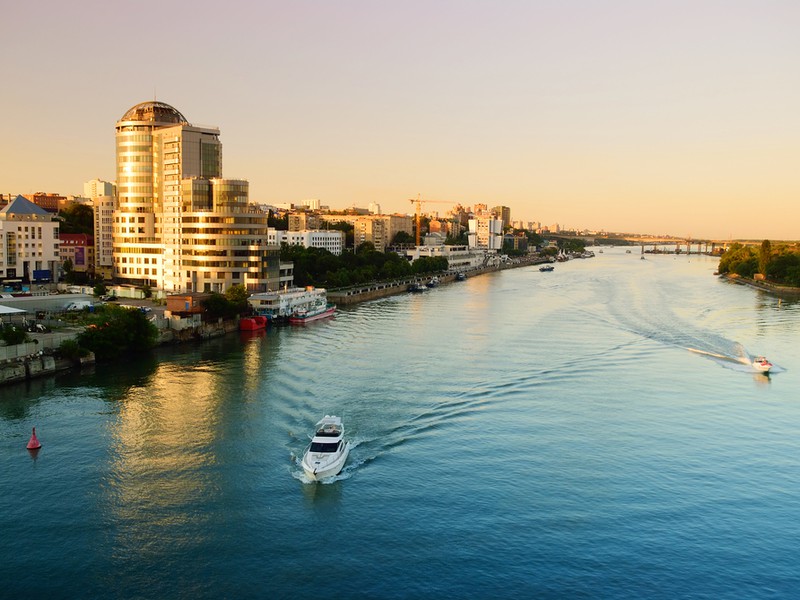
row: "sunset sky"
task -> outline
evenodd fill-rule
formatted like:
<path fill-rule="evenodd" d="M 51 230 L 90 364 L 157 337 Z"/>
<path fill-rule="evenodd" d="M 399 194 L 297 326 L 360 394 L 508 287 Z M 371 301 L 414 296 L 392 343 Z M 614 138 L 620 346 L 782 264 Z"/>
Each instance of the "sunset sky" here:
<path fill-rule="evenodd" d="M 2 7 L 3 47 L 0 57 L 3 142 L 0 146 L 0 193 L 52 192 L 81 195 L 84 180 L 114 180 L 114 124 L 130 106 L 154 97 L 175 107 L 193 123 L 220 127 L 225 177 L 249 179 L 251 201 L 271 203 L 317 198 L 334 209 L 379 202 L 384 212 L 412 212 L 411 198 L 511 206 L 513 219 L 584 228 L 713 238 L 800 239 L 800 4 L 797 0 L 421 1 L 341 0 L 149 2 L 76 1 L 8 2 Z"/>

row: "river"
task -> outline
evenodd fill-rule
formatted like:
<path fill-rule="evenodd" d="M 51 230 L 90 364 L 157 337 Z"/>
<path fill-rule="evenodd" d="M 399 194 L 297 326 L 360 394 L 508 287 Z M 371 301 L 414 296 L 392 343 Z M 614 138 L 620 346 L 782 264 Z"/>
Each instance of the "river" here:
<path fill-rule="evenodd" d="M 0 597 L 97 598 L 446 598 L 790 598 L 800 589 L 800 344 L 800 305 L 713 277 L 718 260 L 702 256 L 640 255 L 614 247 L 590 259 L 558 264 L 551 274 L 529 267 L 487 274 L 418 294 L 397 296 L 345 308 L 332 320 L 158 351 L 150 358 L 0 389 Z M 342 415 L 353 446 L 345 471 L 329 482 L 309 483 L 298 464 L 315 423 L 324 414 Z M 771 377 L 756 374 L 739 359 L 746 353 L 767 355 L 779 368 Z M 24 448 L 34 425 L 44 448 L 33 456 Z"/>

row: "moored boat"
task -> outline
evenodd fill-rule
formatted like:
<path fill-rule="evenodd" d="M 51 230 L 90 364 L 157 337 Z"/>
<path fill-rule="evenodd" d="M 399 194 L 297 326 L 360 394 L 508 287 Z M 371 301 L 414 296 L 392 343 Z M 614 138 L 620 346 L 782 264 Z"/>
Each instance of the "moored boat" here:
<path fill-rule="evenodd" d="M 308 311 L 320 304 L 327 305 L 326 289 L 309 286 L 305 288 L 290 288 L 279 291 L 252 294 L 248 299 L 248 302 L 256 313 L 266 317 L 270 323 L 285 323 L 296 313 L 303 310 Z"/>
<path fill-rule="evenodd" d="M 341 417 L 326 415 L 316 424 L 315 433 L 310 444 L 306 450 L 302 460 L 302 464 L 305 474 L 311 479 L 316 481 L 339 474 L 343 468 L 349 453 L 349 444 L 344 438 L 344 429 Z"/>
<path fill-rule="evenodd" d="M 239 327 L 240 331 L 257 331 L 266 328 L 268 322 L 266 316 L 257 315 L 252 317 L 245 317 L 239 320 Z"/>
<path fill-rule="evenodd" d="M 321 305 L 307 309 L 300 309 L 293 314 L 289 319 L 289 323 L 294 324 L 302 324 L 330 317 L 334 316 L 336 309 L 335 305 L 326 303 L 322 303 Z"/>

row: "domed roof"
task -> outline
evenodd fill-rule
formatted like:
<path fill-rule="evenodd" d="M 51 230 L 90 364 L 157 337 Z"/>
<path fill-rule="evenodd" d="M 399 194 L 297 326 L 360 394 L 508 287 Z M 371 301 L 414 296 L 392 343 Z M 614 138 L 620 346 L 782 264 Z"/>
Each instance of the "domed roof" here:
<path fill-rule="evenodd" d="M 150 121 L 162 123 L 173 123 L 177 124 L 184 123 L 188 123 L 187 119 L 175 108 L 165 103 L 156 101 L 146 101 L 138 104 L 129 109 L 119 121 Z"/>

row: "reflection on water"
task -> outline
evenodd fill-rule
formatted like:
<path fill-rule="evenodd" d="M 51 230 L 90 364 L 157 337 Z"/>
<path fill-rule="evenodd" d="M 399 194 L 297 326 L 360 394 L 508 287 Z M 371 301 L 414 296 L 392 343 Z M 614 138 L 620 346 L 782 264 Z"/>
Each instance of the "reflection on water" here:
<path fill-rule="evenodd" d="M 417 295 L 401 295 L 343 309 L 336 319 L 303 329 L 281 328 L 155 352 L 154 357 L 14 387 L 0 404 L 0 580 L 8 597 L 34 592 L 64 597 L 152 597 L 308 597 L 326 588 L 334 571 L 344 586 L 337 595 L 380 597 L 590 597 L 602 588 L 606 597 L 684 597 L 790 597 L 796 589 L 798 503 L 788 502 L 798 485 L 795 455 L 800 408 L 798 401 L 797 305 L 760 300 L 751 288 L 725 286 L 710 274 L 715 265 L 701 258 L 639 257 L 610 249 L 596 259 L 566 263 L 547 276 L 530 267 L 491 274 Z M 344 472 L 329 482 L 305 483 L 299 462 L 315 423 L 325 413 L 343 416 L 353 446 Z M 774 378 L 752 374 L 738 358 L 736 343 L 761 351 L 790 368 Z M 34 461 L 24 448 L 34 424 L 45 446 Z M 723 369 L 684 350 L 688 346 L 743 370 Z"/>

